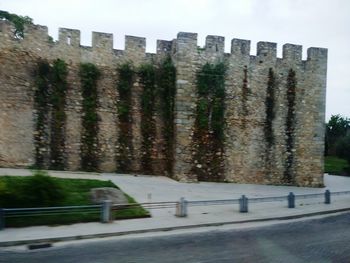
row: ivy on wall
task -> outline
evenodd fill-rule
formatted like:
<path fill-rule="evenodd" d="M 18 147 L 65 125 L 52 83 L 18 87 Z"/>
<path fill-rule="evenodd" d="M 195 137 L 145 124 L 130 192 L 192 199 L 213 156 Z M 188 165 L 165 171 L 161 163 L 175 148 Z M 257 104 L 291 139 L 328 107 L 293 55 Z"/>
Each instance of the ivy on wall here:
<path fill-rule="evenodd" d="M 139 71 L 138 69 L 139 82 L 142 88 L 141 101 L 141 133 L 142 139 L 141 154 L 141 164 L 143 172 L 152 174 L 153 170 L 152 163 L 153 149 L 153 145 L 156 135 L 156 129 L 154 117 L 155 109 L 156 82 L 155 69 L 153 65 L 149 64 L 145 64 L 140 66 Z"/>
<path fill-rule="evenodd" d="M 52 66 L 46 61 L 39 61 L 35 73 L 36 78 L 35 85 L 36 87 L 34 95 L 35 121 L 35 133 L 34 137 L 35 151 L 35 167 L 42 169 L 43 168 L 58 169 L 63 170 L 65 167 L 65 124 L 66 116 L 65 111 L 66 97 L 67 81 L 66 83 L 67 71 L 66 63 L 62 60 L 58 59 L 54 61 Z"/>
<path fill-rule="evenodd" d="M 169 55 L 160 65 L 157 74 L 157 81 L 158 91 L 160 103 L 160 114 L 162 118 L 163 124 L 163 129 L 162 131 L 165 144 L 164 147 L 165 162 L 166 160 L 165 169 L 169 176 L 173 174 L 174 152 L 174 106 L 176 91 L 176 69 Z"/>
<path fill-rule="evenodd" d="M 128 63 L 122 65 L 117 69 L 118 75 L 117 88 L 119 95 L 119 100 L 117 106 L 119 132 L 118 136 L 116 157 L 117 167 L 117 172 L 129 172 L 131 168 L 131 160 L 133 155 L 132 136 L 132 122 L 131 107 L 132 103 L 131 98 L 131 90 L 133 85 L 134 77 L 134 72 L 132 66 Z"/>
<path fill-rule="evenodd" d="M 81 147 L 81 166 L 82 170 L 89 171 L 97 171 L 99 163 L 98 142 L 98 134 L 99 130 L 97 109 L 98 105 L 98 99 L 97 82 L 100 76 L 100 72 L 97 67 L 93 64 L 89 63 L 82 63 L 80 66 L 79 76 L 80 74 L 83 101 L 82 104 L 82 124 Z"/>
<path fill-rule="evenodd" d="M 242 89 L 242 109 L 243 117 L 245 118 L 248 114 L 248 108 L 247 103 L 249 91 L 248 86 L 248 71 L 247 66 L 244 66 L 243 72 L 244 74 Z M 245 126 L 245 121 L 243 123 Z"/>
<path fill-rule="evenodd" d="M 36 87 L 34 95 L 35 122 L 34 142 L 35 150 L 35 167 L 41 169 L 45 167 L 45 161 L 48 157 L 49 152 L 49 133 L 48 129 L 49 109 L 49 89 L 50 81 L 49 77 L 50 73 L 50 64 L 46 61 L 39 61 L 35 73 L 36 77 L 35 84 Z"/>
<path fill-rule="evenodd" d="M 62 60 L 56 59 L 53 64 L 51 76 L 52 90 L 50 98 L 52 110 L 51 115 L 51 131 L 50 142 L 51 156 L 50 169 L 64 170 L 65 166 L 65 162 L 66 158 L 65 153 L 65 131 L 66 115 L 65 111 L 66 97 L 67 84 L 66 80 L 68 71 L 67 70 L 67 64 Z"/>
<path fill-rule="evenodd" d="M 264 129 L 265 140 L 267 141 L 268 148 L 271 148 L 274 142 L 273 123 L 275 116 L 274 107 L 275 109 L 275 93 L 276 83 L 275 76 L 274 72 L 272 68 L 269 68 L 267 87 L 266 93 L 265 106 L 265 111 L 266 117 Z"/>
<path fill-rule="evenodd" d="M 272 68 L 269 68 L 267 86 L 266 86 L 265 109 L 264 135 L 266 143 L 264 158 L 265 162 L 265 174 L 268 178 L 273 174 L 274 170 L 275 162 L 275 155 L 273 151 L 272 152 L 275 141 L 275 138 L 273 126 L 273 122 L 275 118 L 275 99 L 276 79 L 275 74 Z"/>
<path fill-rule="evenodd" d="M 293 184 L 295 179 L 293 173 L 292 169 L 294 158 L 293 147 L 294 149 L 294 136 L 296 121 L 295 109 L 296 89 L 297 83 L 295 70 L 290 69 L 288 74 L 287 81 L 287 113 L 285 126 L 286 144 L 286 155 L 284 175 L 284 181 L 289 184 Z"/>
<path fill-rule="evenodd" d="M 137 74 L 142 91 L 140 99 L 141 103 L 141 135 L 142 139 L 141 148 L 141 166 L 144 173 L 153 173 L 153 168 L 152 159 L 154 155 L 154 144 L 156 137 L 156 126 L 155 115 L 158 113 L 162 120 L 162 134 L 164 141 L 163 153 L 165 158 L 165 170 L 170 176 L 172 172 L 174 158 L 173 154 L 174 134 L 174 104 L 176 88 L 176 70 L 170 57 L 167 57 L 156 67 L 150 64 L 141 65 L 136 72 L 130 63 L 123 64 L 117 69 L 118 75 L 117 88 L 119 95 L 117 106 L 119 131 L 116 154 L 117 169 L 121 172 L 128 172 L 132 170 L 131 165 L 131 160 L 133 157 L 132 132 L 132 115 L 131 111 L 132 103 L 131 99 L 132 93 L 131 91 Z"/>
<path fill-rule="evenodd" d="M 224 130 L 225 122 L 224 118 L 225 106 L 225 75 L 226 69 L 223 63 L 215 64 L 217 65 L 206 63 L 197 74 L 197 93 L 198 97 L 194 133 L 193 137 L 194 161 L 194 166 L 191 171 L 198 176 L 198 180 L 209 181 L 220 181 L 223 176 L 223 163 L 224 149 L 223 145 L 224 139 Z"/>

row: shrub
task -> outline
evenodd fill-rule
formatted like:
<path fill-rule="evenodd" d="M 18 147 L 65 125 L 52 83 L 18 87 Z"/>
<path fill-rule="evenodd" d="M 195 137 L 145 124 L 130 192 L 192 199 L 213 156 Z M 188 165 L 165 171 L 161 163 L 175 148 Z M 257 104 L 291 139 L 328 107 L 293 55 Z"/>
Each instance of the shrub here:
<path fill-rule="evenodd" d="M 0 194 L 5 193 L 7 189 L 6 183 L 2 181 L 0 181 Z"/>
<path fill-rule="evenodd" d="M 25 196 L 23 194 L 23 188 L 24 190 L 23 184 L 16 184 L 12 177 L 10 176 L 6 176 L 0 179 L 0 207 L 3 208 L 9 208 L 24 207 L 26 200 Z"/>
<path fill-rule="evenodd" d="M 33 176 L 20 178 L 23 180 L 19 180 L 15 177 L 10 176 L 6 176 L 0 179 L 0 207 L 7 208 L 37 207 L 54 206 L 61 205 L 65 198 L 66 194 L 63 188 L 59 183 L 58 179 L 48 176 L 46 172 L 40 171 L 36 171 Z"/>
<path fill-rule="evenodd" d="M 55 178 L 48 176 L 46 172 L 40 171 L 36 171 L 32 177 L 28 180 L 24 186 L 23 192 L 26 199 L 26 203 L 29 203 L 32 207 L 39 206 L 49 206 L 58 205 L 64 200 L 65 194 L 63 189 Z"/>
<path fill-rule="evenodd" d="M 14 197 L 16 196 L 12 196 L 12 194 L 9 189 L 10 189 L 6 183 L 5 181 L 0 181 L 0 207 L 6 207 L 10 202 L 14 202 L 16 198 Z"/>

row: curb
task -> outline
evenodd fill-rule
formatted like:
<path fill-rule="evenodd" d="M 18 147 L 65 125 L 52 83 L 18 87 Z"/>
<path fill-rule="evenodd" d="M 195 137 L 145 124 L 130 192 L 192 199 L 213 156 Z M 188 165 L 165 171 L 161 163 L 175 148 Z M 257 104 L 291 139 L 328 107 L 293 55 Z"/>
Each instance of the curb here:
<path fill-rule="evenodd" d="M 277 220 L 284 220 L 297 219 L 305 217 L 310 217 L 320 215 L 330 214 L 342 212 L 350 211 L 350 207 L 346 208 L 331 210 L 302 214 L 286 216 L 266 218 L 252 219 L 236 221 L 228 221 L 224 222 L 208 223 L 193 225 L 189 225 L 170 227 L 159 228 L 138 230 L 133 230 L 117 232 L 105 233 L 72 236 L 60 237 L 47 238 L 33 239 L 12 241 L 8 241 L 0 242 L 0 247 L 8 247 L 13 246 L 34 244 L 41 243 L 52 243 L 66 241 L 82 240 L 86 239 L 99 238 L 111 237 L 116 236 L 123 236 L 133 234 L 140 234 L 154 232 L 162 232 L 195 228 L 197 228 L 228 225 L 233 224 L 239 224 L 257 222 L 261 222 Z"/>

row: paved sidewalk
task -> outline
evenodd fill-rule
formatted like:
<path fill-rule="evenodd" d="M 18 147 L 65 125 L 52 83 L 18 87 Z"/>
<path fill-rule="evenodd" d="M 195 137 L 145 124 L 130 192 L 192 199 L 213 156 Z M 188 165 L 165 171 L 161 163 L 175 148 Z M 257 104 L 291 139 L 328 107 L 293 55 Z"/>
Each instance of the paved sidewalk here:
<path fill-rule="evenodd" d="M 249 204 L 249 213 L 239 213 L 238 204 L 230 205 L 189 207 L 187 218 L 174 217 L 175 208 L 151 210 L 152 218 L 125 220 L 116 221 L 107 224 L 97 223 L 85 223 L 52 227 L 44 226 L 21 228 L 10 228 L 0 231 L 0 246 L 16 245 L 37 242 L 51 242 L 67 240 L 123 235 L 134 233 L 154 232 L 188 228 L 259 221 L 287 219 L 346 210 L 350 210 L 350 195 L 345 196 L 332 197 L 332 204 L 323 204 L 323 198 L 296 200 L 296 209 L 287 209 L 287 201 L 280 201 L 269 203 L 255 203 Z M 324 193 L 325 189 L 329 189 L 333 192 L 350 190 L 350 178 L 325 175 L 326 188 L 311 188 L 234 184 L 220 183 L 180 183 L 165 177 L 121 175 L 110 174 L 92 175 L 85 173 L 49 172 L 54 176 L 64 177 L 97 178 L 104 180 L 111 180 L 124 191 L 132 196 L 139 202 L 178 201 L 182 196 L 189 200 L 206 200 L 239 198 L 243 193 L 248 197 L 278 196 L 285 195 L 292 191 L 296 194 L 309 193 Z M 20 174 L 25 176 L 29 174 L 27 170 L 7 169 L 0 169 L 0 175 L 6 174 L 10 175 Z"/>

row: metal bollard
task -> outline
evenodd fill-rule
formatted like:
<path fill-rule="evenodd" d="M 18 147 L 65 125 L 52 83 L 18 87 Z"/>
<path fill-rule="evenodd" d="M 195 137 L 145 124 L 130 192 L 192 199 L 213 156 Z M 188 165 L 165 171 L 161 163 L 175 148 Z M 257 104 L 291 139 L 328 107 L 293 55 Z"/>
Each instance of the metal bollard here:
<path fill-rule="evenodd" d="M 242 195 L 242 196 L 239 200 L 240 211 L 241 213 L 245 213 L 248 212 L 248 198 L 244 195 Z"/>
<path fill-rule="evenodd" d="M 290 192 L 288 196 L 288 208 L 295 208 L 295 196 L 293 192 Z"/>
<path fill-rule="evenodd" d="M 327 189 L 325 192 L 325 204 L 330 204 L 331 202 L 331 192 Z"/>
<path fill-rule="evenodd" d="M 106 200 L 102 202 L 101 218 L 101 222 L 103 223 L 107 223 L 111 222 L 111 212 L 112 202 L 110 200 Z"/>
<path fill-rule="evenodd" d="M 187 201 L 182 197 L 181 197 L 179 202 L 177 202 L 176 207 L 176 214 L 174 214 L 178 217 L 187 217 Z"/>
<path fill-rule="evenodd" d="M 3 230 L 5 227 L 5 213 L 3 208 L 0 208 L 0 230 Z"/>

